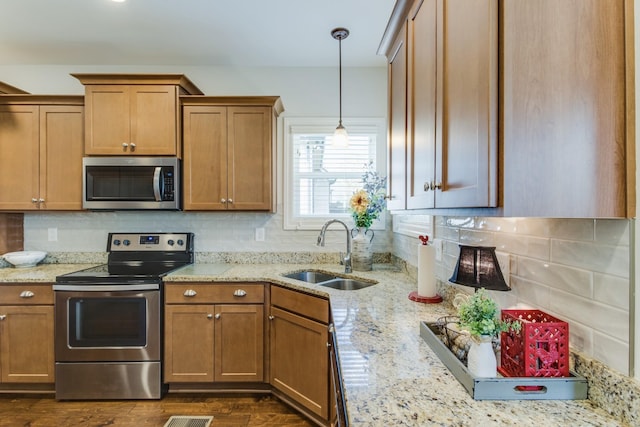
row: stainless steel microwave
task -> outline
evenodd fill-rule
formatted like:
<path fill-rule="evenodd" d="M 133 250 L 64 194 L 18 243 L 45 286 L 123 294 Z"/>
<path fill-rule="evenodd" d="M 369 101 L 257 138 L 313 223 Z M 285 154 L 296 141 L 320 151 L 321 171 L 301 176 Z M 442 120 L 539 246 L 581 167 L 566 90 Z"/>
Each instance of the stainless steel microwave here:
<path fill-rule="evenodd" d="M 180 162 L 178 158 L 172 157 L 84 157 L 83 162 L 83 208 L 93 210 L 144 210 L 148 209 L 163 210 L 180 210 Z"/>

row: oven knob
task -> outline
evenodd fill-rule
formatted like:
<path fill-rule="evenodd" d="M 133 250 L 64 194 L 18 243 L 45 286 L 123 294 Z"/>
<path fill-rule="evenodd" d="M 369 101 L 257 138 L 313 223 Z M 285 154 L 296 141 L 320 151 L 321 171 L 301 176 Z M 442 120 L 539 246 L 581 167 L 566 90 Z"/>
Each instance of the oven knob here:
<path fill-rule="evenodd" d="M 174 245 L 174 241 L 171 239 L 170 239 L 167 241 L 168 245 L 172 246 Z"/>
<path fill-rule="evenodd" d="M 183 246 L 184 245 L 184 241 L 181 239 L 180 238 L 177 242 L 177 243 L 179 246 Z"/>
<path fill-rule="evenodd" d="M 130 241 L 127 239 L 126 238 L 123 242 L 123 243 L 125 246 L 129 246 L 130 245 Z"/>
<path fill-rule="evenodd" d="M 120 241 L 119 239 L 115 239 L 113 242 L 113 245 L 118 246 L 119 246 L 121 242 Z"/>

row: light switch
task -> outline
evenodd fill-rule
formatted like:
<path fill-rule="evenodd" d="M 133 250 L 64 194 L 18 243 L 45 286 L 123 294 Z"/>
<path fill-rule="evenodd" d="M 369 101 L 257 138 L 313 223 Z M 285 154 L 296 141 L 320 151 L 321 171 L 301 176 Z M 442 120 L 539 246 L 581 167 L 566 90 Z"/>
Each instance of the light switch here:
<path fill-rule="evenodd" d="M 58 239 L 58 229 L 56 228 L 48 228 L 48 241 L 57 241 Z"/>

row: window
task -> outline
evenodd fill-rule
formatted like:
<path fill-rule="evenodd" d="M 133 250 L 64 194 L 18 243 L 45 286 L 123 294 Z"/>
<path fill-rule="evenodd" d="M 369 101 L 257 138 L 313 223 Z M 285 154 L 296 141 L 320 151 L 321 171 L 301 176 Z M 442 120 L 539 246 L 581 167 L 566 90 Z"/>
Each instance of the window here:
<path fill-rule="evenodd" d="M 369 165 L 382 176 L 386 176 L 386 127 L 383 119 L 343 119 L 349 135 L 349 147 L 334 147 L 331 142 L 337 121 L 330 119 L 284 118 L 285 140 L 284 229 L 319 229 L 326 220 L 334 218 L 343 219 L 350 226 L 354 226 L 349 210 L 349 200 L 354 192 L 362 187 L 362 176 Z M 385 220 L 384 212 L 372 227 L 376 229 L 384 229 Z"/>

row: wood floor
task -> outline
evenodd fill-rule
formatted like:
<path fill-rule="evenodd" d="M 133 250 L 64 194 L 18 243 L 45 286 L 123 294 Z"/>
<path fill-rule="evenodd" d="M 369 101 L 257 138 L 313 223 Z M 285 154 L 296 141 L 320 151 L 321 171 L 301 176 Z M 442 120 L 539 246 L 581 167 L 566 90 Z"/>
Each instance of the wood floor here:
<path fill-rule="evenodd" d="M 53 427 L 102 426 L 135 427 L 145 426 L 162 427 L 172 415 L 183 415 L 214 416 L 211 427 L 249 427 L 257 426 L 282 427 L 286 426 L 303 427 L 314 426 L 310 422 L 274 397 L 268 395 L 260 396 L 228 396 L 185 394 L 169 394 L 161 400 L 111 401 L 57 401 L 51 396 L 17 395 L 0 395 L 0 427 Z"/>

